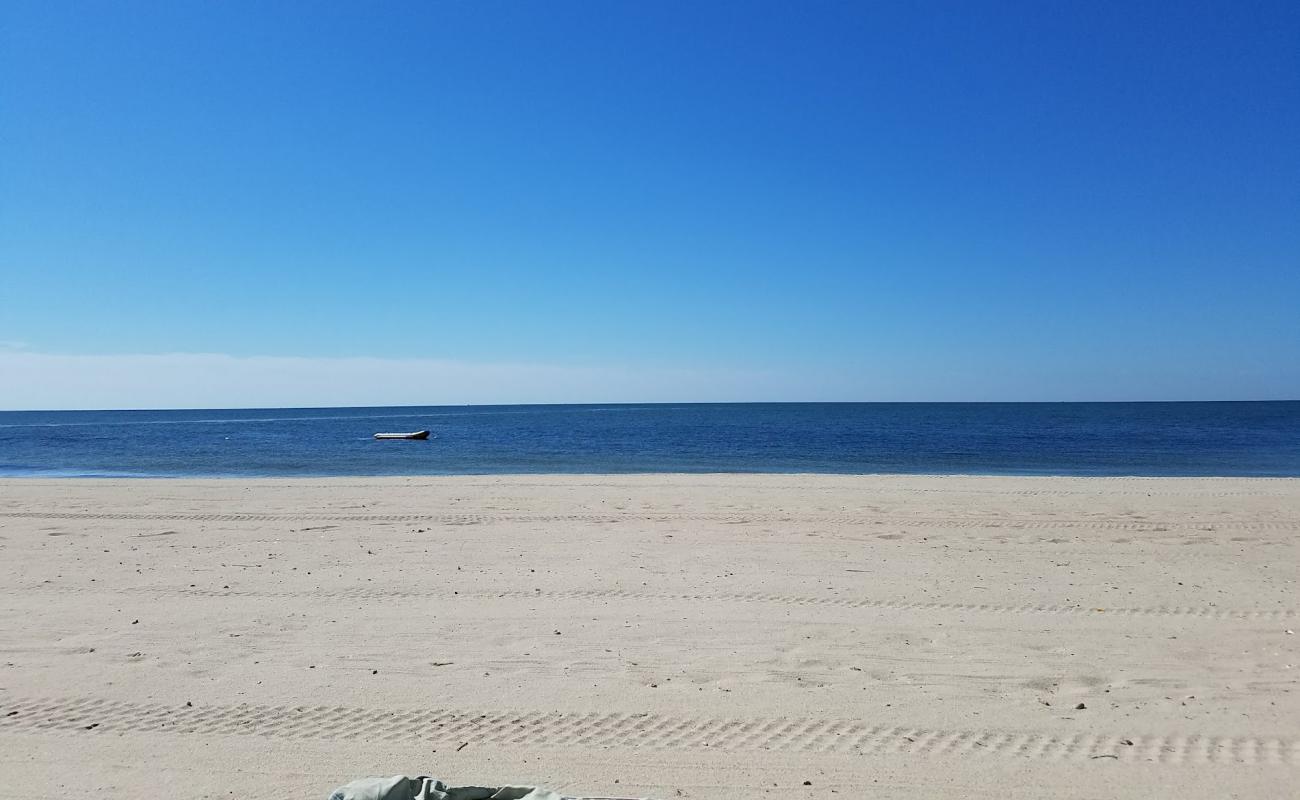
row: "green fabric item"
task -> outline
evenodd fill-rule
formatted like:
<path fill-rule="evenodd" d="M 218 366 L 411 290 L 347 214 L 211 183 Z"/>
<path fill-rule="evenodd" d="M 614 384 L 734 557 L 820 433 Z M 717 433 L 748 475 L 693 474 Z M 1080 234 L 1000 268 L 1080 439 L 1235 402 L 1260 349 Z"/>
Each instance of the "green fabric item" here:
<path fill-rule="evenodd" d="M 329 800 L 564 800 L 559 794 L 544 788 L 508 786 L 491 788 L 470 786 L 450 787 L 439 780 L 426 776 L 416 777 L 395 776 L 387 778 L 366 778 L 353 781 L 337 789 L 330 795 Z"/>

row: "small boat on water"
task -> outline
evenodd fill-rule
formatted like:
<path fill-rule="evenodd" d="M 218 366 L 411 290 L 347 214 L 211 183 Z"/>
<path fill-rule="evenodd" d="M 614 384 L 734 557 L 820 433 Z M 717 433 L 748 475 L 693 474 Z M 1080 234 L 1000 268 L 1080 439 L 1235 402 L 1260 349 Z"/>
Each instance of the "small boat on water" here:
<path fill-rule="evenodd" d="M 424 440 L 429 438 L 430 434 L 430 430 L 421 430 L 421 431 L 402 433 L 376 433 L 373 435 L 375 439 L 385 440 L 390 439 L 418 440 Z"/>

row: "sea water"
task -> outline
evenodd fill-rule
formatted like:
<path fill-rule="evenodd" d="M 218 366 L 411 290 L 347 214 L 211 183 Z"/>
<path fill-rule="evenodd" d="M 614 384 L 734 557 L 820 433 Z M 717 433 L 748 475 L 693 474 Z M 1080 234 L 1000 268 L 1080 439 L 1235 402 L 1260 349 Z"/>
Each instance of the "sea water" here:
<path fill-rule="evenodd" d="M 1188 402 L 1182 403 L 936 403 L 565 405 L 217 410 L 0 412 L 0 476 L 336 476 L 528 473 L 777 472 L 1185 476 L 1300 476 L 1300 402 Z M 428 441 L 376 441 L 373 432 L 433 430 Z"/>

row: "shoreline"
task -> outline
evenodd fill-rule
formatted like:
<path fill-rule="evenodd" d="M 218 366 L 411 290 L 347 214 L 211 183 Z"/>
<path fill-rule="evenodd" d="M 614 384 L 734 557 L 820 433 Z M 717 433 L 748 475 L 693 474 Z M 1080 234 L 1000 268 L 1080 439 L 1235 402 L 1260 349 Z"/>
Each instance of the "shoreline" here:
<path fill-rule="evenodd" d="M 208 474 L 200 475 L 178 474 L 91 474 L 49 475 L 0 473 L 0 483 L 7 481 L 25 482 L 42 480 L 57 481 L 244 481 L 248 482 L 329 480 L 431 480 L 487 478 L 522 479 L 543 477 L 566 478 L 637 478 L 658 476 L 680 478 L 711 477 L 755 477 L 774 476 L 820 478 L 907 479 L 941 479 L 968 478 L 975 479 L 1084 480 L 1151 480 L 1300 481 L 1300 474 L 1173 474 L 1161 475 L 1139 474 L 1090 474 L 1011 472 L 873 472 L 804 472 L 775 470 L 771 471 L 707 471 L 691 472 L 671 471 L 585 472 L 473 472 L 382 474 L 318 474 L 269 475 Z"/>

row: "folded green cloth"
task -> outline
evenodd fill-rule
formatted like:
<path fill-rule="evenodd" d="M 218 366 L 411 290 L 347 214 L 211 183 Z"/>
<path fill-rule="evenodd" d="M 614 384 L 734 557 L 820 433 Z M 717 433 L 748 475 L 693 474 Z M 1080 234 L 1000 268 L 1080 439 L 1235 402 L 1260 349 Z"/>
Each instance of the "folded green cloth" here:
<path fill-rule="evenodd" d="M 441 781 L 427 776 L 416 777 L 394 776 L 387 778 L 366 778 L 353 781 L 337 789 L 330 795 L 329 800 L 564 800 L 559 794 L 544 788 L 511 786 L 499 787 L 449 787 Z"/>

